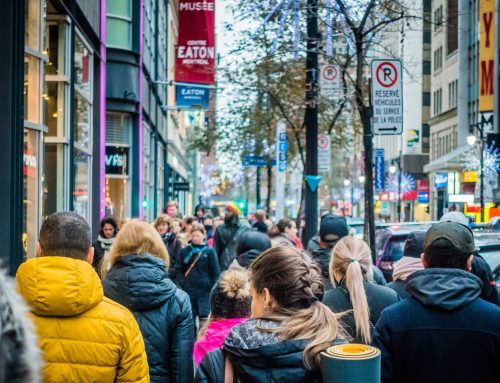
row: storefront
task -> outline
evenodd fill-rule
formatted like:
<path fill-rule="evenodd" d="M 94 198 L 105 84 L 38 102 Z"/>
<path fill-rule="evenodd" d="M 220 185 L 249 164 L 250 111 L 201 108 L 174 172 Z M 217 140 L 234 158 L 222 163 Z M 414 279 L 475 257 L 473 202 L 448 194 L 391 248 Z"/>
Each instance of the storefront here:
<path fill-rule="evenodd" d="M 41 203 L 40 192 L 41 168 L 43 161 L 41 143 L 43 138 L 44 126 L 42 98 L 43 82 L 43 64 L 44 60 L 43 45 L 43 34 L 44 22 L 43 5 L 41 0 L 25 0 L 25 46 L 24 69 L 24 139 L 23 162 L 24 193 L 23 204 L 23 247 L 24 257 L 35 255 L 36 245 L 40 223 L 40 207 Z"/>

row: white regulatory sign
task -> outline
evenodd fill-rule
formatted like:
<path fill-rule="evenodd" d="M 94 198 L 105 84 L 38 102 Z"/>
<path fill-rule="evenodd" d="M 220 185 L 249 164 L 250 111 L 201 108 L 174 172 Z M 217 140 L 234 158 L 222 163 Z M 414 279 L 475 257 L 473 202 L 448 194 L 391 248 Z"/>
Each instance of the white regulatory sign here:
<path fill-rule="evenodd" d="M 330 173 L 331 169 L 331 153 L 330 136 L 326 134 L 318 134 L 318 172 Z"/>
<path fill-rule="evenodd" d="M 373 133 L 376 135 L 401 135 L 403 131 L 403 100 L 402 77 L 402 65 L 400 60 L 394 59 L 376 59 L 371 62 L 372 87 Z"/>
<path fill-rule="evenodd" d="M 342 89 L 341 73 L 339 65 L 329 65 L 321 65 L 320 70 L 320 91 L 322 96 L 330 99 L 338 97 L 341 95 Z"/>

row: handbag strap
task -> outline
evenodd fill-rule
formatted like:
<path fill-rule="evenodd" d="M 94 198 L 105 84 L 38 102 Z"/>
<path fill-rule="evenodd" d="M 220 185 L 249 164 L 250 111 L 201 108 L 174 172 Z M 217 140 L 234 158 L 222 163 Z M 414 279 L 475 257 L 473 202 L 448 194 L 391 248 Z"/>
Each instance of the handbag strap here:
<path fill-rule="evenodd" d="M 196 265 L 203 254 L 204 253 L 200 252 L 195 260 L 193 261 L 188 269 L 184 275 L 184 278 L 187 279 L 187 278 L 193 269 Z"/>

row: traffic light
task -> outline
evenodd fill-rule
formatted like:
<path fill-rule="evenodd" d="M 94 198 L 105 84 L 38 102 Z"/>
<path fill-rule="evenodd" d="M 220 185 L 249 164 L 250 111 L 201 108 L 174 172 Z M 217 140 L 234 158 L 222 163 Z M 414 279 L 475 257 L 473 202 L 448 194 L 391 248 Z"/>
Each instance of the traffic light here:
<path fill-rule="evenodd" d="M 144 197 L 143 201 L 142 202 L 142 206 L 144 210 L 148 209 L 149 205 L 149 204 L 148 200 Z"/>
<path fill-rule="evenodd" d="M 240 209 L 243 214 L 244 215 L 246 216 L 248 212 L 247 211 L 247 204 L 246 200 L 238 200 L 237 204 L 239 209 Z"/>

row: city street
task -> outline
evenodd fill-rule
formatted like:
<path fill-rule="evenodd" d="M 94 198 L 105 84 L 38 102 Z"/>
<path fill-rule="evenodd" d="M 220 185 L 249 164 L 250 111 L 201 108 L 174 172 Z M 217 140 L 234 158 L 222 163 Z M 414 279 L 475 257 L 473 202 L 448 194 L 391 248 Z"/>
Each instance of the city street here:
<path fill-rule="evenodd" d="M 2 2 L 0 116 L 0 196 L 0 382 L 330 382 L 500 382 L 500 38 L 500 7 L 496 0 L 20 0 Z"/>

